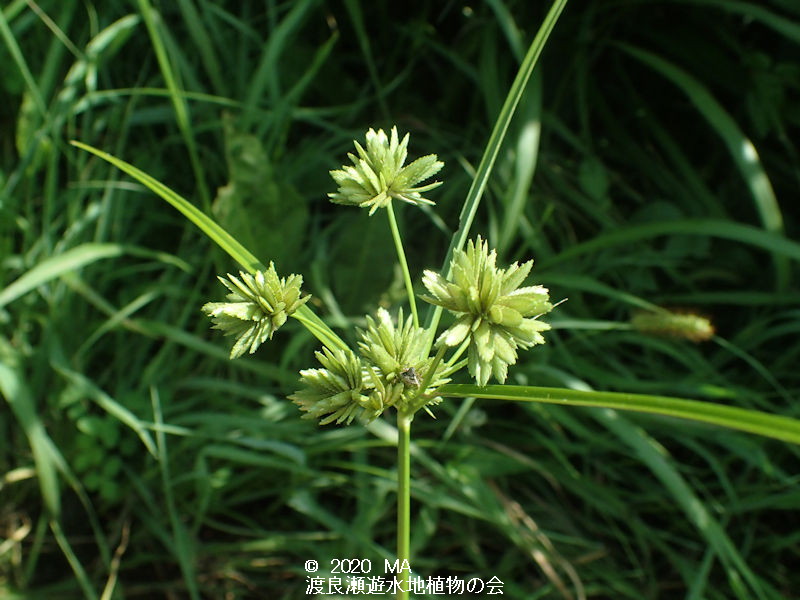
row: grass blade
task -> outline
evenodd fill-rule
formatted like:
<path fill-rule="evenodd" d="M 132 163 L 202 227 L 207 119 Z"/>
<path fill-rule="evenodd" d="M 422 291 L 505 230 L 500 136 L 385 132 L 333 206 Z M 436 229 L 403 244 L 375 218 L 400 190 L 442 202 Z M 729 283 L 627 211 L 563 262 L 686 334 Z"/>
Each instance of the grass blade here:
<path fill-rule="evenodd" d="M 174 480 L 170 471 L 166 436 L 164 432 L 164 424 L 160 398 L 157 388 L 151 387 L 151 399 L 156 430 L 157 455 L 162 481 L 163 491 L 173 535 L 171 542 L 172 549 L 176 556 L 187 588 L 187 593 L 192 600 L 200 600 L 200 596 L 195 568 L 195 551 L 193 541 L 177 509 L 173 492 Z"/>
<path fill-rule="evenodd" d="M 17 42 L 8 24 L 3 10 L 0 10 L 0 37 L 5 43 L 24 80 L 33 102 L 38 112 L 44 117 L 47 113 L 47 107 L 40 89 L 23 56 L 22 51 Z"/>
<path fill-rule="evenodd" d="M 551 258 L 544 258 L 539 261 L 539 269 L 548 268 L 581 255 L 590 254 L 613 246 L 629 244 L 634 241 L 648 240 L 661 235 L 695 235 L 717 237 L 751 245 L 795 261 L 800 261 L 800 243 L 789 240 L 781 235 L 768 232 L 754 226 L 716 219 L 683 219 L 671 221 L 647 223 L 642 225 L 631 226 L 598 236 L 586 242 L 573 245 Z"/>
<path fill-rule="evenodd" d="M 103 151 L 77 141 L 70 141 L 71 144 L 93 154 L 115 166 L 144 185 L 174 207 L 193 223 L 206 235 L 250 273 L 260 270 L 266 270 L 266 266 L 232 236 L 208 216 L 184 198 L 151 176 L 130 164 Z M 292 316 L 301 322 L 321 342 L 331 348 L 347 348 L 345 342 L 306 305 L 302 305 Z"/>
<path fill-rule="evenodd" d="M 4 364 L 0 364 L 0 392 L 6 399 L 12 411 L 29 442 L 44 503 L 50 514 L 57 516 L 60 512 L 60 493 L 57 475 L 58 460 L 52 451 L 54 447 L 51 439 L 48 435 L 41 420 L 37 414 L 33 399 L 20 374 L 15 370 Z"/>
<path fill-rule="evenodd" d="M 547 40 L 568 0 L 555 0 L 552 5 L 529 48 L 503 105 L 470 188 L 459 218 L 459 227 L 450 244 L 443 264 L 442 271 L 445 277 L 449 276 L 450 264 L 454 252 L 463 248 L 466 241 L 480 201 L 514 113 Z M 429 309 L 425 325 L 431 338 L 431 342 L 442 311 L 441 307 L 433 307 Z"/>
<path fill-rule="evenodd" d="M 782 214 L 770 181 L 762 165 L 754 145 L 723 106 L 717 101 L 703 84 L 684 71 L 655 54 L 631 46 L 620 44 L 621 48 L 630 55 L 653 69 L 671 81 L 687 95 L 698 110 L 723 140 L 748 187 L 753 197 L 763 225 L 767 231 L 780 235 L 784 231 Z M 788 265 L 784 258 L 775 257 L 775 264 L 778 277 L 779 289 L 785 289 L 789 274 Z"/>
<path fill-rule="evenodd" d="M 469 397 L 555 404 L 573 406 L 598 407 L 656 414 L 707 423 L 763 436 L 800 445 L 800 420 L 753 410 L 707 402 L 662 396 L 594 391 L 579 391 L 561 388 L 509 385 L 490 385 L 483 387 L 470 384 L 448 384 L 437 389 L 437 394 L 447 397 Z"/>
<path fill-rule="evenodd" d="M 746 563 L 721 524 L 673 464 L 666 449 L 645 433 L 612 411 L 600 411 L 595 414 L 595 418 L 616 434 L 624 443 L 628 445 L 661 482 L 685 512 L 687 517 L 702 534 L 718 555 L 725 566 L 732 589 L 743 586 L 739 577 L 747 581 L 751 589 L 747 591 L 747 598 L 756 598 L 763 599 L 776 596 L 766 596 L 759 580 Z"/>
<path fill-rule="evenodd" d="M 3 290 L 0 294 L 0 308 L 45 283 L 60 276 L 102 259 L 119 256 L 125 251 L 124 246 L 117 244 L 93 243 L 87 243 L 46 259 L 29 270 Z"/>
<path fill-rule="evenodd" d="M 199 156 L 190 118 L 188 105 L 171 63 L 158 25 L 162 23 L 160 16 L 148 0 L 139 0 L 139 6 L 155 51 L 162 74 L 169 90 L 175 112 L 177 123 L 185 142 L 200 194 L 204 206 L 210 208 L 211 198 L 205 182 L 205 173 Z"/>

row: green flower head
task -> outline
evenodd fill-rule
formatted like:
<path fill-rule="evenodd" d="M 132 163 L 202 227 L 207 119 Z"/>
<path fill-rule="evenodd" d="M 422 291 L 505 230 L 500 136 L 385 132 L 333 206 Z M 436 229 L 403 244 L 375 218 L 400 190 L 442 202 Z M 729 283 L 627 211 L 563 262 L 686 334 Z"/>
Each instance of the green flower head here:
<path fill-rule="evenodd" d="M 377 318 L 367 317 L 367 329 L 361 332 L 359 347 L 362 356 L 369 365 L 367 372 L 367 379 L 372 390 L 371 397 L 374 404 L 386 408 L 396 405 L 404 409 L 415 408 L 411 403 L 418 400 L 420 386 L 425 379 L 433 363 L 433 358 L 427 355 L 425 329 L 414 325 L 412 316 L 404 320 L 402 310 L 400 310 L 396 327 L 388 311 L 382 308 L 377 312 Z M 426 386 L 424 404 L 437 404 L 442 399 L 430 397 L 431 392 L 448 381 L 442 373 L 444 367 L 440 363 Z"/>
<path fill-rule="evenodd" d="M 350 424 L 354 418 L 364 414 L 369 421 L 376 418 L 383 412 L 372 405 L 368 395 L 362 394 L 364 388 L 363 375 L 363 367 L 358 357 L 350 350 L 337 349 L 333 350 L 324 347 L 322 352 L 316 352 L 316 357 L 324 368 L 318 369 L 307 369 L 300 372 L 303 388 L 288 397 L 306 413 L 302 418 L 309 419 L 321 419 L 320 424 L 324 425 L 333 422 Z"/>
<path fill-rule="evenodd" d="M 353 166 L 344 165 L 341 169 L 331 171 L 330 174 L 339 187 L 336 193 L 328 194 L 332 202 L 342 204 L 370 208 L 370 216 L 379 208 L 388 206 L 393 198 L 412 204 L 435 204 L 421 194 L 439 186 L 442 182 L 435 182 L 422 186 L 414 187 L 419 183 L 433 176 L 442 168 L 444 163 L 438 160 L 435 154 L 424 156 L 403 167 L 407 156 L 409 133 L 399 140 L 396 127 L 392 127 L 390 137 L 381 128 L 377 132 L 371 129 L 366 133 L 366 151 L 358 142 L 354 142 L 358 156 L 348 153 Z"/>
<path fill-rule="evenodd" d="M 373 421 L 391 406 L 415 410 L 424 405 L 438 404 L 441 398 L 431 396 L 431 392 L 449 380 L 442 373 L 444 368 L 440 363 L 422 395 L 420 387 L 434 360 L 426 355 L 424 329 L 414 326 L 411 316 L 404 321 L 401 310 L 396 328 L 387 310 L 379 309 L 376 320 L 367 316 L 367 329 L 361 332 L 360 358 L 351 350 L 325 348 L 315 356 L 324 368 L 303 370 L 300 374 L 303 388 L 288 397 L 306 413 L 302 418 L 319 419 L 321 425 L 334 422 L 349 424 L 358 416 L 368 422 Z"/>
<path fill-rule="evenodd" d="M 456 322 L 439 337 L 436 343 L 456 347 L 469 338 L 468 370 L 480 386 L 486 385 L 492 375 L 502 384 L 506 379 L 508 366 L 516 363 L 518 348 L 525 348 L 546 342 L 540 332 L 550 329 L 549 325 L 536 319 L 552 309 L 547 289 L 541 286 L 519 287 L 530 272 L 533 260 L 520 265 L 515 262 L 506 269 L 496 268 L 496 252 L 488 250 L 488 243 L 478 237 L 477 241 L 468 243 L 466 251 L 456 251 L 451 264 L 451 280 L 444 279 L 440 274 L 430 271 L 424 273 L 423 282 L 431 296 L 422 298 L 427 302 L 443 307 L 457 316 Z"/>
<path fill-rule="evenodd" d="M 272 262 L 266 271 L 258 271 L 253 275 L 243 272 L 239 272 L 239 278 L 228 274 L 228 279 L 218 278 L 229 291 L 226 302 L 209 302 L 201 308 L 215 322 L 213 327 L 238 338 L 232 348 L 230 358 L 236 358 L 248 351 L 252 354 L 262 343 L 271 338 L 275 331 L 285 323 L 288 317 L 309 299 L 308 295 L 301 297 L 302 276 L 293 274 L 287 278 L 279 278 Z"/>

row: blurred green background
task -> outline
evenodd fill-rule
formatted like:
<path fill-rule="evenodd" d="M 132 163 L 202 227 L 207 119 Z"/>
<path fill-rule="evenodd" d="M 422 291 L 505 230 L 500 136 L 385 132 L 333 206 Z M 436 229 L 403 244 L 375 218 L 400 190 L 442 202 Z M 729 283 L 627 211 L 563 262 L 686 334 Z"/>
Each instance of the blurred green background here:
<path fill-rule="evenodd" d="M 469 185 L 515 72 L 550 3 L 526 0 L 381 2 L 156 0 L 6 1 L 0 17 L 0 507 L 0 596 L 7 598 L 305 599 L 305 559 L 366 558 L 380 564 L 394 553 L 394 452 L 391 423 L 317 428 L 284 398 L 295 389 L 298 370 L 312 366 L 316 341 L 293 319 L 254 356 L 228 362 L 229 341 L 211 330 L 199 307 L 224 295 L 214 276 L 238 267 L 171 207 L 107 164 L 67 144 L 73 139 L 92 144 L 145 170 L 213 216 L 263 261 L 274 260 L 281 273 L 302 272 L 314 309 L 348 340 L 366 312 L 403 302 L 402 282 L 384 219 L 326 202 L 334 186 L 329 176 L 370 126 L 411 131 L 411 158 L 435 152 L 446 162 L 434 210 L 399 210 L 412 275 L 440 267 Z M 800 87 L 800 6 L 795 0 L 571 1 L 556 26 L 502 148 L 473 231 L 488 237 L 504 263 L 536 258 L 532 279 L 564 302 L 552 315 L 548 344 L 527 354 L 510 371 L 510 383 L 663 394 L 708 400 L 798 417 L 800 298 L 797 284 Z M 794 598 L 800 588 L 800 493 L 795 446 L 665 418 L 552 406 L 450 401 L 415 420 L 412 501 L 414 571 L 423 576 L 499 577 L 509 598 L 717 599 Z M 647 336 L 630 328 L 629 318 L 648 302 L 710 316 L 718 336 L 703 343 Z"/>

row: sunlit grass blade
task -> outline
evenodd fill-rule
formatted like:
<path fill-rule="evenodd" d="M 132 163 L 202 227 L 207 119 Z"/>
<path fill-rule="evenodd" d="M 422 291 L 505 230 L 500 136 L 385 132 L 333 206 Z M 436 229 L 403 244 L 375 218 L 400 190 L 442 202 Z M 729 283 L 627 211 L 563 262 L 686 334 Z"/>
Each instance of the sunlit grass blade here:
<path fill-rule="evenodd" d="M 164 26 L 159 13 L 152 6 L 149 0 L 138 0 L 139 7 L 151 40 L 164 79 L 168 88 L 175 112 L 177 124 L 184 140 L 195 177 L 199 194 L 205 207 L 209 210 L 211 203 L 211 198 L 205 180 L 205 171 L 200 160 L 190 117 L 188 105 L 182 91 L 177 72 L 174 70 L 166 49 L 163 30 Z"/>
<path fill-rule="evenodd" d="M 525 120 L 520 126 L 520 132 L 515 149 L 516 157 L 514 163 L 515 171 L 512 189 L 509 194 L 509 199 L 505 207 L 497 247 L 499 253 L 503 255 L 510 245 L 518 231 L 523 218 L 526 206 L 530 200 L 529 192 L 538 161 L 539 147 L 541 136 L 542 78 L 538 77 L 533 79 L 529 93 L 531 98 L 526 111 L 519 115 Z"/>
<path fill-rule="evenodd" d="M 0 308 L 41 285 L 62 275 L 66 274 L 102 259 L 120 256 L 124 253 L 124 246 L 118 244 L 102 243 L 86 243 L 44 260 L 26 272 L 0 292 Z"/>
<path fill-rule="evenodd" d="M 579 391 L 562 388 L 510 385 L 488 385 L 484 387 L 470 384 L 448 384 L 437 389 L 437 393 L 444 397 L 469 397 L 555 404 L 571 406 L 598 407 L 649 413 L 692 420 L 738 430 L 800 445 L 800 420 L 742 408 L 686 399 L 650 395 L 595 391 Z"/>
<path fill-rule="evenodd" d="M 721 524 L 677 469 L 666 450 L 639 428 L 632 425 L 625 419 L 610 411 L 601 411 L 593 416 L 612 431 L 635 452 L 637 457 L 648 466 L 685 512 L 688 518 L 701 533 L 718 555 L 726 570 L 733 589 L 743 585 L 739 579 L 745 580 L 749 587 L 744 598 L 774 599 L 774 595 L 767 596 L 760 581 L 748 566 Z"/>
<path fill-rule="evenodd" d="M 151 176 L 130 164 L 103 151 L 77 141 L 72 141 L 71 144 L 95 155 L 115 166 L 144 185 L 174 207 L 193 223 L 206 235 L 248 271 L 266 270 L 266 266 L 232 236 L 208 216 L 181 196 Z M 346 343 L 304 304 L 292 316 L 300 321 L 322 342 L 332 348 L 346 348 Z"/>
<path fill-rule="evenodd" d="M 28 440 L 35 465 L 44 504 L 48 511 L 56 518 L 60 514 L 61 498 L 57 475 L 58 465 L 58 460 L 52 451 L 53 443 L 36 411 L 34 401 L 29 389 L 18 372 L 5 364 L 0 363 L 0 392 L 5 398 L 25 435 Z"/>
<path fill-rule="evenodd" d="M 28 441 L 33 459 L 42 499 L 46 512 L 43 516 L 49 524 L 61 547 L 86 593 L 86 597 L 92 597 L 92 588 L 80 562 L 76 557 L 71 546 L 61 530 L 59 520 L 61 516 L 61 491 L 58 478 L 59 472 L 71 487 L 86 511 L 86 517 L 95 537 L 103 564 L 109 564 L 110 555 L 98 517 L 85 491 L 48 433 L 39 415 L 31 392 L 18 371 L 0 362 L 0 393 L 10 405 L 11 411 Z M 35 559 L 29 562 L 29 566 L 35 566 Z M 30 554 L 36 555 L 37 551 L 31 550 Z"/>
<path fill-rule="evenodd" d="M 509 125 L 541 53 L 561 13 L 566 5 L 567 0 L 555 0 L 552 5 L 529 48 L 510 89 L 491 134 L 460 214 L 458 229 L 451 241 L 441 271 L 445 278 L 449 276 L 451 259 L 455 251 L 462 249 L 467 239 L 482 196 L 493 168 Z M 428 311 L 425 326 L 429 331 L 431 343 L 443 308 L 436 306 L 431 306 Z"/>

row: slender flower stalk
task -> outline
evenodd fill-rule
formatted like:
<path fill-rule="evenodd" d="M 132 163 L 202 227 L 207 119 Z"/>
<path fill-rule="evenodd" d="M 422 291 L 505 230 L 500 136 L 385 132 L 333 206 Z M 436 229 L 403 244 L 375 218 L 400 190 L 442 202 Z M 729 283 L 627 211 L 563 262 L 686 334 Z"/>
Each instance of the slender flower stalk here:
<path fill-rule="evenodd" d="M 390 228 L 395 245 L 402 272 L 413 320 L 415 326 L 419 327 L 419 320 L 413 286 L 402 242 L 393 207 L 390 203 L 387 207 L 387 212 Z"/>
<path fill-rule="evenodd" d="M 411 426 L 413 419 L 413 413 L 402 411 L 398 413 L 397 424 L 398 433 L 397 456 L 398 489 L 397 512 L 397 556 L 398 564 L 404 564 L 404 560 L 411 564 L 410 547 L 410 454 Z M 409 587 L 410 573 L 402 568 L 398 574 L 399 584 L 399 589 L 396 595 L 396 600 L 407 600 L 409 596 Z"/>

